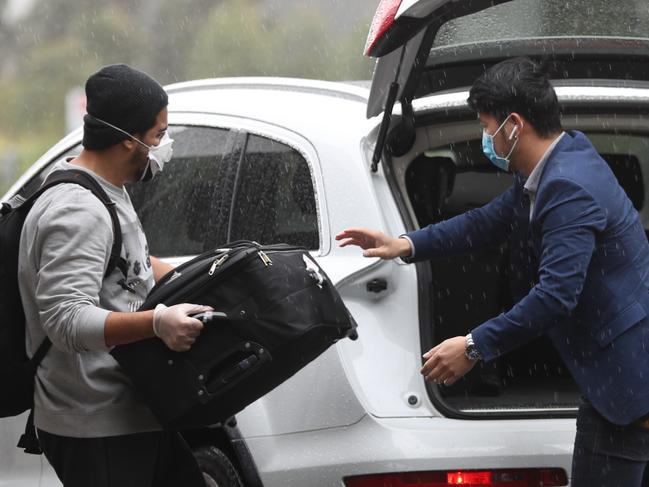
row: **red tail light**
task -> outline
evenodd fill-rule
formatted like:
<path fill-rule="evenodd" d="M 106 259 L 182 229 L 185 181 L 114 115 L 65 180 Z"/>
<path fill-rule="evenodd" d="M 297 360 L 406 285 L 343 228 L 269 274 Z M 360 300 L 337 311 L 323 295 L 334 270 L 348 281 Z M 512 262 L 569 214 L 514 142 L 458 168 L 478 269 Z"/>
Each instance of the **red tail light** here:
<path fill-rule="evenodd" d="M 345 487 L 449 487 L 454 486 L 477 487 L 485 486 L 492 487 L 559 487 L 568 485 L 566 472 L 562 469 L 554 468 L 550 469 L 520 469 L 477 471 L 452 471 L 418 472 L 367 475 L 344 478 Z"/>
<path fill-rule="evenodd" d="M 471 471 L 467 472 L 455 472 L 447 474 L 447 485 L 467 485 L 486 486 L 493 485 L 491 472 L 476 472 Z"/>
<path fill-rule="evenodd" d="M 381 0 L 372 22 L 366 43 L 364 53 L 365 56 L 371 56 L 372 51 L 377 42 L 393 24 L 397 12 L 403 0 Z"/>

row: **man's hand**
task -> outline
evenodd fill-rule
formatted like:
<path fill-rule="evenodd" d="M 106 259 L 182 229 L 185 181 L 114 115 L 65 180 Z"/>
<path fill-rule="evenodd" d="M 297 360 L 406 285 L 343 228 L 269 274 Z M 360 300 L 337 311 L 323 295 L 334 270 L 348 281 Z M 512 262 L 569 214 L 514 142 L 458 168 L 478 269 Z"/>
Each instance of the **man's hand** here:
<path fill-rule="evenodd" d="M 363 256 L 368 257 L 379 257 L 386 260 L 398 257 L 406 257 L 412 254 L 410 243 L 406 238 L 394 238 L 386 235 L 379 231 L 362 228 L 352 228 L 343 231 L 336 235 L 336 240 L 343 240 L 339 247 L 354 245 L 363 248 Z"/>
<path fill-rule="evenodd" d="M 154 312 L 153 325 L 154 332 L 171 350 L 180 352 L 189 350 L 202 330 L 204 326 L 202 322 L 189 316 L 195 314 L 214 310 L 211 307 L 184 303 L 168 307 L 163 304 L 157 305 Z"/>
<path fill-rule="evenodd" d="M 444 341 L 423 355 L 426 361 L 421 369 L 422 374 L 426 380 L 447 385 L 451 385 L 471 370 L 476 363 L 465 356 L 466 338 L 462 336 L 458 336 Z"/>

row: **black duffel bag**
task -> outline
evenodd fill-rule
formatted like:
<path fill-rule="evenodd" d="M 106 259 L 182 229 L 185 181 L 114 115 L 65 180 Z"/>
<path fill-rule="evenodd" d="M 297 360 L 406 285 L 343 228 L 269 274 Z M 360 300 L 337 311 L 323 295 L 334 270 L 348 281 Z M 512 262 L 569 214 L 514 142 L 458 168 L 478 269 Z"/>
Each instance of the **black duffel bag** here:
<path fill-rule="evenodd" d="M 338 340 L 345 337 L 356 338 L 356 324 L 330 281 L 306 249 L 284 245 L 262 246 L 254 242 L 240 241 L 203 254 L 183 264 L 162 278 L 151 291 L 140 310 L 152 309 L 159 303 L 170 305 L 186 302 L 211 306 L 217 311 L 224 313 L 224 317 L 206 324 L 201 334 L 188 352 L 173 352 L 158 337 L 114 348 L 111 353 L 123 368 L 164 428 L 182 429 L 218 423 L 233 415 L 289 378 Z"/>

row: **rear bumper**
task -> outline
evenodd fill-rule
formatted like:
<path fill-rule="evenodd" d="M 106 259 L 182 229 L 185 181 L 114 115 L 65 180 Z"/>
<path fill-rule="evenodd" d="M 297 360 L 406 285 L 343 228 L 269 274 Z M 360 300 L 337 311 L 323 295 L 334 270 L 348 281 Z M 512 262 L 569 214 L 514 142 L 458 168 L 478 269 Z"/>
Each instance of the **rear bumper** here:
<path fill-rule="evenodd" d="M 564 469 L 569 476 L 575 430 L 575 419 L 509 420 L 466 421 L 443 418 L 397 418 L 381 419 L 365 415 L 358 423 L 346 427 L 274 436 L 247 438 L 246 441 L 255 460 L 265 487 L 341 486 L 343 477 L 371 473 L 436 470 L 551 467 Z"/>

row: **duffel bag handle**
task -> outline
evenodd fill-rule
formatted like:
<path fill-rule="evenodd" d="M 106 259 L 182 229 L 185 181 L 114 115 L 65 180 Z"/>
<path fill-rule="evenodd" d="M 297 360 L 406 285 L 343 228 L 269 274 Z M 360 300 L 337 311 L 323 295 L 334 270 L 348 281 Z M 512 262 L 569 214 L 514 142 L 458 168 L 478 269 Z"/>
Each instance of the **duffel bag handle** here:
<path fill-rule="evenodd" d="M 212 371 L 221 371 L 217 374 L 208 372 L 205 386 L 209 394 L 214 394 L 235 385 L 245 378 L 258 370 L 273 359 L 265 348 L 259 344 L 254 342 L 247 342 L 231 349 L 229 354 L 222 358 L 217 365 L 212 365 Z"/>
<path fill-rule="evenodd" d="M 248 248 L 253 247 L 258 249 L 293 250 L 300 250 L 309 251 L 306 247 L 297 245 L 293 245 L 286 243 L 262 244 L 258 242 L 254 241 L 246 240 L 237 240 L 235 241 L 226 243 L 218 246 L 218 249 L 229 249 Z"/>
<path fill-rule="evenodd" d="M 244 240 L 236 240 L 219 246 L 219 248 L 234 249 L 244 247 L 253 247 L 260 248 L 263 246 L 256 241 Z"/>

